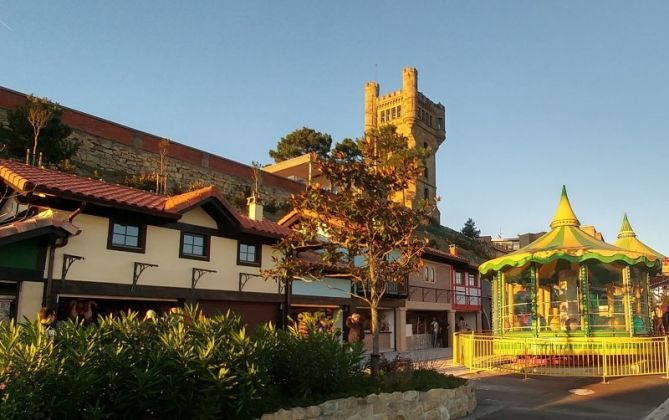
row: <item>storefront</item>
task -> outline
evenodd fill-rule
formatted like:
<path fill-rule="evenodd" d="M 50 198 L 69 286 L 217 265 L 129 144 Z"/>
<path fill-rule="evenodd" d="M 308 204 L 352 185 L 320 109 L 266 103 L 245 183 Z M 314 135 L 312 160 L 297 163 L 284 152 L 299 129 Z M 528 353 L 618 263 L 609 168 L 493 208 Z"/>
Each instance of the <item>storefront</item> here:
<path fill-rule="evenodd" d="M 395 308 L 384 308 L 382 307 L 378 309 L 379 323 L 379 350 L 381 353 L 395 350 Z M 371 329 L 371 313 L 368 307 L 357 307 L 355 311 L 361 315 L 361 321 L 365 331 L 365 337 L 363 341 L 364 346 L 367 351 L 372 351 L 372 341 L 373 337 Z"/>
<path fill-rule="evenodd" d="M 448 311 L 424 311 L 408 310 L 406 317 L 406 337 L 407 349 L 413 350 L 430 348 L 435 347 L 449 347 L 448 331 L 451 327 L 448 322 Z M 437 326 L 436 343 L 433 338 L 434 328 L 433 321 L 437 321 Z"/>

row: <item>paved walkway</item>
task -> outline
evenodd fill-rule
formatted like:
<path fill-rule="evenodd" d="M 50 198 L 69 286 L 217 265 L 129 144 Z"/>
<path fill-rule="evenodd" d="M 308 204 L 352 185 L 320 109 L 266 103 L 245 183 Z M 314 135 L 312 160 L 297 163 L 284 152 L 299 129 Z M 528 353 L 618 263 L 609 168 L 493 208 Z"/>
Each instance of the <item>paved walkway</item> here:
<path fill-rule="evenodd" d="M 630 420 L 634 419 L 655 420 L 669 420 L 669 381 L 660 376 L 646 376 L 613 378 L 606 384 L 602 384 L 600 378 L 558 377 L 531 377 L 525 381 L 521 375 L 498 372 L 482 372 L 472 371 L 462 366 L 452 365 L 452 348 L 433 348 L 403 352 L 388 352 L 382 353 L 389 361 L 398 356 L 411 358 L 417 366 L 424 366 L 445 373 L 464 377 L 472 381 L 477 393 L 478 404 L 475 412 L 463 420 L 485 419 L 490 420 L 498 419 L 503 420 L 514 418 L 561 420 L 565 418 L 576 420 L 608 419 Z"/>
<path fill-rule="evenodd" d="M 470 373 L 470 370 L 462 366 L 454 366 L 452 360 L 452 348 L 433 348 L 400 352 L 391 351 L 387 352 L 382 352 L 382 356 L 388 360 L 392 360 L 397 356 L 410 358 L 417 367 L 423 367 L 433 369 L 443 373 L 459 376 Z"/>

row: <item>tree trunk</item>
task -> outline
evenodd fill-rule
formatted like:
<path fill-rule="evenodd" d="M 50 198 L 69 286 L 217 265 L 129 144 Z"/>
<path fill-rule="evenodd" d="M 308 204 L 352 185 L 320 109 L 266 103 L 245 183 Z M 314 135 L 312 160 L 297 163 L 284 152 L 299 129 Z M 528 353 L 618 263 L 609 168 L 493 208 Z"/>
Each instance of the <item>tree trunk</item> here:
<path fill-rule="evenodd" d="M 34 143 L 32 153 L 32 165 L 35 166 L 36 160 L 36 153 L 38 141 L 38 138 L 39 132 L 35 132 L 34 139 Z"/>
<path fill-rule="evenodd" d="M 371 372 L 371 376 L 374 381 L 377 378 L 379 373 L 380 358 L 379 347 L 379 340 L 378 317 L 378 302 L 374 300 L 370 306 L 371 318 L 372 344 L 372 352 L 370 360 Z"/>

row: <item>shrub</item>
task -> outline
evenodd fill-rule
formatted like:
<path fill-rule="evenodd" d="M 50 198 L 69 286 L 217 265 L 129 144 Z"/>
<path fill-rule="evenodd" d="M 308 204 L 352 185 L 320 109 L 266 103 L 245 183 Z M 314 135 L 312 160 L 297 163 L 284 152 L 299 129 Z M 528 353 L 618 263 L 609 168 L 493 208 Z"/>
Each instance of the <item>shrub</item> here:
<path fill-rule="evenodd" d="M 239 316 L 228 314 L 205 319 L 199 316 L 197 309 L 191 308 L 181 313 L 175 313 L 154 323 L 142 321 L 132 312 L 116 317 L 99 318 L 98 325 L 84 326 L 69 322 L 59 328 L 56 338 L 47 337 L 40 323 L 25 323 L 17 326 L 11 323 L 0 324 L 0 359 L 2 366 L 0 381 L 3 385 L 0 418 L 247 418 L 257 413 L 257 403 L 264 394 L 268 376 L 257 362 L 257 346 L 246 333 Z"/>
<path fill-rule="evenodd" d="M 324 314 L 318 313 L 312 316 L 304 312 L 300 321 L 306 328 L 299 329 L 295 323 L 286 330 L 261 329 L 259 336 L 263 337 L 260 341 L 264 343 L 261 353 L 273 382 L 280 391 L 303 398 L 323 396 L 342 391 L 362 372 L 363 366 L 362 360 L 364 351 L 360 342 L 352 345 L 340 341 L 341 330 L 331 328 L 319 328 L 319 320 Z M 332 325 L 332 320 L 326 320 L 326 325 Z"/>

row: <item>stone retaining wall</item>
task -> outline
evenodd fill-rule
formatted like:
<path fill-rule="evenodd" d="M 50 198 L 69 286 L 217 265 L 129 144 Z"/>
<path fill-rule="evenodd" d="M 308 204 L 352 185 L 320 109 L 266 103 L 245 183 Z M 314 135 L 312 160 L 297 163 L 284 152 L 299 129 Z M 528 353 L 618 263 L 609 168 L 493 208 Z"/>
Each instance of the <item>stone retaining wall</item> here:
<path fill-rule="evenodd" d="M 366 397 L 353 397 L 328 401 L 316 406 L 305 407 L 299 407 L 287 410 L 282 409 L 277 412 L 263 415 L 261 420 L 352 419 L 350 420 L 377 419 L 435 420 L 440 419 L 448 420 L 464 417 L 472 413 L 476 406 L 476 401 L 474 389 L 469 383 L 454 389 L 435 389 L 425 392 L 412 391 L 391 393 L 373 394 Z"/>

